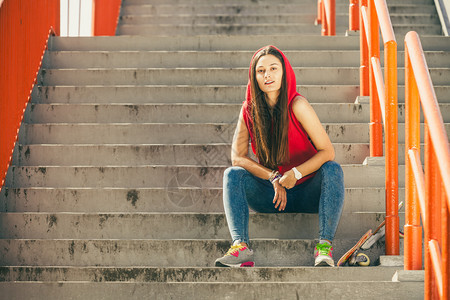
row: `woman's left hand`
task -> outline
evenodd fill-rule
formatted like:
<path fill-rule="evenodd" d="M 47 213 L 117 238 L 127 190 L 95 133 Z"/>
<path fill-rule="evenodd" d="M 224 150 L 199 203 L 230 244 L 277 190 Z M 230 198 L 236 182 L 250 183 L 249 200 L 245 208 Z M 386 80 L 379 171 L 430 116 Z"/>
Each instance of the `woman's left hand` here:
<path fill-rule="evenodd" d="M 280 185 L 287 189 L 294 187 L 297 181 L 297 180 L 293 171 L 291 170 L 288 171 L 284 173 L 284 174 L 279 180 Z"/>

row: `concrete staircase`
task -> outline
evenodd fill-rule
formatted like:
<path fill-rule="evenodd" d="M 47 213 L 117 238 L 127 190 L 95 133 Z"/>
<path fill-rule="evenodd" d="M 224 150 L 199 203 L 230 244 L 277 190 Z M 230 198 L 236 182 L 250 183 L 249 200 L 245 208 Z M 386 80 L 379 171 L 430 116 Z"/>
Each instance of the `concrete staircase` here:
<path fill-rule="evenodd" d="M 338 37 L 320 37 L 320 28 L 313 26 L 316 0 L 253 1 L 183 0 L 124 0 L 118 37 L 73 38 L 52 38 L 32 101 L 28 106 L 11 167 L 0 195 L 0 299 L 122 299 L 131 297 L 135 299 L 225 299 L 244 294 L 246 298 L 282 299 L 327 297 L 331 298 L 386 299 L 423 298 L 423 282 L 392 282 L 396 267 L 312 268 L 312 253 L 318 229 L 318 216 L 305 214 L 251 214 L 250 233 L 256 253 L 256 269 L 222 269 L 213 267 L 213 261 L 228 249 L 230 240 L 222 205 L 222 173 L 230 163 L 230 143 L 245 90 L 248 66 L 253 52 L 261 46 L 274 44 L 285 52 L 296 72 L 299 91 L 311 102 L 335 146 L 337 161 L 343 165 L 346 185 L 346 203 L 334 246 L 337 259 L 365 232 L 381 223 L 384 213 L 384 165 L 361 165 L 368 154 L 369 104 L 353 104 L 359 92 L 359 37 L 344 37 L 348 1 L 338 0 Z M 420 33 L 447 130 L 450 125 L 450 39 L 438 36 L 440 29 L 432 0 L 390 1 L 389 5 L 399 44 L 399 66 L 403 65 L 403 38 L 406 31 L 413 29 Z M 382 240 L 368 252 L 374 264 L 385 251 Z M 403 72 L 399 71 L 399 102 L 404 102 Z M 400 129 L 400 162 L 404 163 L 403 147 L 404 135 Z M 399 179 L 403 187 L 405 169 L 401 164 Z M 399 117 L 402 123 L 404 107 L 399 103 Z M 400 188 L 400 200 L 405 192 Z"/>

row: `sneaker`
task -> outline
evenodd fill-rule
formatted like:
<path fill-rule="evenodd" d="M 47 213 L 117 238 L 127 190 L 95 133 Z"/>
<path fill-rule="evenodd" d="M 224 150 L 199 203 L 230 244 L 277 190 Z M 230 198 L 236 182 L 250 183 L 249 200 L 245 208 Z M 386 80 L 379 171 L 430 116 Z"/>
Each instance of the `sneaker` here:
<path fill-rule="evenodd" d="M 315 248 L 314 251 L 315 262 L 315 266 L 330 266 L 334 267 L 334 261 L 332 257 L 332 253 L 333 249 L 331 245 L 325 242 L 326 243 L 318 243 Z"/>
<path fill-rule="evenodd" d="M 254 267 L 254 263 L 253 258 L 254 254 L 252 249 L 251 251 L 247 246 L 239 245 L 231 246 L 231 247 L 228 251 L 223 257 L 219 258 L 215 261 L 215 266 L 218 267 Z"/>

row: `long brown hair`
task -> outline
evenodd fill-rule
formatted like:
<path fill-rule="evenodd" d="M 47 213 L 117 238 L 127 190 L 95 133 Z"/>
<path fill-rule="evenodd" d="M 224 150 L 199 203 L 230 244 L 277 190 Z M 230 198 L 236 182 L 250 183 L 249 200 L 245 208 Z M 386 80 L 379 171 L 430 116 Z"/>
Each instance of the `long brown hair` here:
<path fill-rule="evenodd" d="M 289 119 L 287 105 L 288 107 L 288 100 L 285 63 L 281 53 L 275 47 L 267 46 L 259 51 L 254 57 L 252 61 L 250 78 L 252 103 L 251 106 L 251 116 L 253 123 L 253 132 L 256 154 L 261 164 L 271 169 L 275 169 L 280 165 L 287 162 L 289 158 L 288 143 L 288 129 Z M 277 102 L 272 111 L 265 99 L 266 95 L 259 87 L 256 78 L 256 67 L 257 63 L 261 57 L 269 54 L 274 56 L 279 59 L 282 65 L 283 73 L 281 87 Z"/>

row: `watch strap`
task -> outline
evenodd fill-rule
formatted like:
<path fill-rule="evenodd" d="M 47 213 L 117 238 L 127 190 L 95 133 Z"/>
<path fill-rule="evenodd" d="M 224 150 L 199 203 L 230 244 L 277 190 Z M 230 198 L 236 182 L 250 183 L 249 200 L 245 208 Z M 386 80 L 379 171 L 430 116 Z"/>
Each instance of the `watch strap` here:
<path fill-rule="evenodd" d="M 292 169 L 294 173 L 296 179 L 298 180 L 302 178 L 303 176 L 300 171 L 297 171 L 299 170 L 295 167 L 292 168 Z"/>

